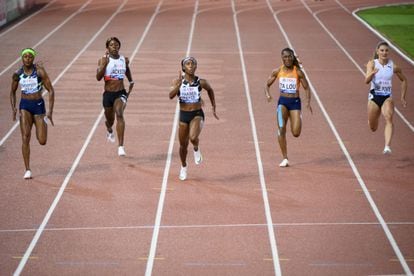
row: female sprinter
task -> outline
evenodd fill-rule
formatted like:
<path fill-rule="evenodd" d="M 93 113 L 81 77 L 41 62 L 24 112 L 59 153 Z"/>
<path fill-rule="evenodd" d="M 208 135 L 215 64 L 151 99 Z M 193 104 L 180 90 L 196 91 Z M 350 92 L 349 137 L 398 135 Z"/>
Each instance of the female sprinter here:
<path fill-rule="evenodd" d="M 269 92 L 270 87 L 278 78 L 279 84 L 280 95 L 277 107 L 278 140 L 283 157 L 282 162 L 278 165 L 281 167 L 287 167 L 289 164 L 287 153 L 286 130 L 287 121 L 290 119 L 290 123 L 291 131 L 294 137 L 300 137 L 302 123 L 301 120 L 301 101 L 299 93 L 299 88 L 301 83 L 305 90 L 306 98 L 305 104 L 312 114 L 310 102 L 311 97 L 308 82 L 305 75 L 301 69 L 299 62 L 296 57 L 293 50 L 289 48 L 286 48 L 282 50 L 281 54 L 283 65 L 273 71 L 269 77 L 265 86 L 265 92 L 268 102 L 271 102 L 272 98 Z"/>
<path fill-rule="evenodd" d="M 20 127 L 22 138 L 22 153 L 26 170 L 24 175 L 24 179 L 32 179 L 32 173 L 30 167 L 30 143 L 32 126 L 35 125 L 36 131 L 36 137 L 40 145 L 45 145 L 47 141 L 47 119 L 54 125 L 52 117 L 54 102 L 54 90 L 50 80 L 46 71 L 41 65 L 33 63 L 37 52 L 30 48 L 26 48 L 21 51 L 21 56 L 23 65 L 13 74 L 11 87 L 10 98 L 12 110 L 12 118 L 15 122 L 17 113 L 16 102 L 16 92 L 20 83 L 21 97 L 19 108 L 19 115 Z M 42 91 L 44 85 L 49 93 L 49 106 L 48 111 L 46 114 L 45 102 L 42 96 Z"/>
<path fill-rule="evenodd" d="M 191 57 L 186 57 L 181 62 L 182 71 L 184 72 L 184 77 L 180 70 L 178 78 L 174 80 L 169 94 L 170 100 L 177 96 L 180 104 L 179 127 L 179 134 L 181 167 L 179 177 L 180 180 L 185 180 L 187 177 L 187 164 L 186 160 L 187 154 L 187 149 L 190 141 L 192 143 L 194 151 L 194 160 L 197 165 L 202 162 L 202 155 L 199 146 L 199 136 L 203 127 L 204 117 L 204 113 L 202 109 L 202 105 L 201 92 L 204 88 L 207 92 L 212 106 L 213 114 L 216 119 L 219 119 L 216 113 L 216 107 L 214 93 L 214 91 L 206 80 L 194 75 L 197 68 L 197 62 L 195 58 Z"/>
<path fill-rule="evenodd" d="M 117 122 L 116 126 L 118 141 L 118 156 L 126 156 L 124 145 L 124 135 L 125 127 L 124 112 L 128 97 L 134 85 L 129 66 L 129 59 L 119 54 L 121 43 L 119 39 L 115 37 L 112 37 L 106 40 L 106 51 L 104 56 L 99 59 L 96 77 L 99 82 L 104 77 L 105 85 L 104 83 L 103 104 L 106 119 L 107 137 L 108 141 L 115 143 L 115 138 L 112 127 L 116 116 Z M 124 81 L 125 75 L 129 82 L 129 88 L 127 93 L 124 87 Z"/>
<path fill-rule="evenodd" d="M 371 83 L 368 99 L 368 119 L 369 127 L 373 132 L 377 130 L 379 121 L 381 112 L 385 120 L 385 128 L 384 132 L 385 138 L 385 146 L 382 154 L 390 154 L 391 150 L 390 146 L 393 133 L 393 124 L 394 104 L 392 98 L 392 77 L 394 73 L 397 75 L 401 82 L 401 101 L 404 108 L 407 104 L 405 98 L 407 90 L 407 80 L 401 69 L 388 57 L 389 53 L 389 45 L 385 42 L 380 42 L 376 48 L 372 59 L 368 62 L 367 67 L 365 81 L 366 84 Z"/>

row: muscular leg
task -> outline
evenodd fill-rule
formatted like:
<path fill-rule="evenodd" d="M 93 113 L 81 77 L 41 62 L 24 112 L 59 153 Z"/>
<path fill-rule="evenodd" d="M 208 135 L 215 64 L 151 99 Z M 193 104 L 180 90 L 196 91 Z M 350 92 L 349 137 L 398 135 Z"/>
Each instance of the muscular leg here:
<path fill-rule="evenodd" d="M 190 122 L 189 129 L 189 139 L 192 144 L 193 144 L 195 152 L 196 151 L 198 151 L 199 142 L 199 138 L 200 132 L 201 134 L 203 120 L 201 116 L 197 116 Z"/>
<path fill-rule="evenodd" d="M 47 141 L 47 125 L 45 121 L 44 122 L 45 115 L 35 115 L 34 118 L 34 122 L 36 129 L 36 136 L 38 141 L 40 145 L 45 145 Z"/>
<path fill-rule="evenodd" d="M 20 125 L 22 140 L 22 153 L 26 170 L 30 170 L 30 144 L 31 132 L 34 121 L 33 115 L 29 112 L 25 110 L 21 110 L 20 113 Z"/>
<path fill-rule="evenodd" d="M 124 116 L 124 110 L 126 106 L 126 104 L 119 98 L 115 100 L 114 105 L 115 112 L 117 121 L 116 127 L 119 145 L 119 146 L 123 146 L 124 142 L 125 123 Z"/>
<path fill-rule="evenodd" d="M 367 108 L 368 112 L 368 123 L 371 130 L 371 131 L 375 132 L 377 130 L 379 121 L 379 117 L 381 113 L 381 111 L 377 104 L 374 102 L 370 100 L 369 99 Z"/>
<path fill-rule="evenodd" d="M 295 137 L 299 137 L 300 136 L 302 124 L 301 119 L 301 111 L 299 110 L 292 110 L 288 113 L 290 113 L 289 118 L 290 116 L 290 122 L 292 135 Z"/>
<path fill-rule="evenodd" d="M 278 106 L 277 115 L 278 136 L 278 140 L 280 148 L 282 153 L 283 159 L 287 159 L 287 151 L 286 130 L 286 126 L 289 116 L 289 112 L 285 106 L 281 105 Z"/>
<path fill-rule="evenodd" d="M 189 125 L 185 123 L 180 122 L 179 125 L 179 136 L 180 148 L 180 152 L 179 150 L 181 162 L 183 167 L 186 167 L 187 165 L 186 161 L 188 144 L 189 144 Z"/>
<path fill-rule="evenodd" d="M 385 127 L 384 131 L 385 141 L 385 146 L 389 146 L 391 145 L 391 141 L 393 134 L 393 122 L 394 104 L 392 100 L 393 99 L 388 98 L 384 103 L 381 109 L 381 111 L 384 117 L 385 121 Z"/>
<path fill-rule="evenodd" d="M 113 107 L 105 107 L 104 110 L 106 120 L 105 123 L 108 132 L 112 133 L 112 127 L 114 123 L 115 116 Z"/>

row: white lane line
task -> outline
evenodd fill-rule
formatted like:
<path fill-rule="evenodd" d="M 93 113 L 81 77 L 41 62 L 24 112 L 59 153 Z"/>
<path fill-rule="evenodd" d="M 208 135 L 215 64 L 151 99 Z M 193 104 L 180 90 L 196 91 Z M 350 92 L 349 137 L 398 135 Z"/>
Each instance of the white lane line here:
<path fill-rule="evenodd" d="M 36 48 L 38 46 L 51 36 L 51 35 L 57 31 L 71 19 L 75 16 L 82 12 L 85 8 L 92 0 L 89 0 L 83 4 L 77 11 L 72 14 L 67 18 L 60 24 L 52 30 L 49 34 L 42 38 L 39 42 L 35 44 L 32 48 Z M 15 124 L 12 127 L 1 140 L 0 142 L 0 146 L 2 146 L 9 137 L 15 130 L 19 124 L 19 120 L 17 120 Z M 57 83 L 60 78 L 69 68 L 79 56 L 79 54 L 78 54 L 52 83 L 53 86 Z M 22 59 L 19 57 L 12 63 L 1 72 L 0 71 L 0 76 L 2 75 L 19 61 Z M 44 95 L 46 94 L 46 90 L 43 94 Z"/>
<path fill-rule="evenodd" d="M 53 0 L 43 7 L 34 13 L 27 17 L 22 20 L 16 24 L 11 27 L 7 29 L 3 32 L 0 34 L 0 38 L 9 32 L 13 30 L 21 25 L 35 16 L 44 11 L 50 6 L 57 1 L 55 0 Z"/>
<path fill-rule="evenodd" d="M 335 129 L 334 133 L 337 138 L 342 150 L 351 166 L 354 173 L 357 178 L 360 185 L 374 213 L 381 225 L 385 234 L 397 257 L 406 274 L 410 276 L 413 275 L 396 241 L 388 227 L 377 206 L 358 171 L 351 157 L 342 141 L 339 135 Z M 300 0 L 304 6 L 308 11 L 323 28 L 329 35 L 337 44 L 346 55 L 355 63 L 353 59 L 339 42 L 333 35 L 319 19 L 316 15 L 303 0 Z M 409 124 L 410 130 L 414 131 L 413 125 Z M 398 112 L 397 107 L 396 109 L 398 114 L 401 114 L 402 118 L 404 118 L 401 113 Z M 361 68 L 357 65 L 361 72 L 364 74 Z M 334 125 L 332 124 L 331 128 L 334 130 Z M 320 105 L 322 109 L 322 102 Z M 325 116 L 328 116 L 327 112 Z M 324 114 L 326 112 L 324 109 Z M 318 100 L 319 103 L 319 97 Z"/>
<path fill-rule="evenodd" d="M 336 1 L 340 7 L 341 6 L 345 11 L 346 11 L 351 14 L 372 32 L 378 36 L 381 40 L 385 41 L 392 47 L 394 51 L 398 52 L 404 59 L 412 65 L 414 66 L 414 60 L 409 57 L 408 55 L 401 51 L 398 47 L 394 45 L 394 43 L 372 27 L 365 21 L 356 14 L 357 12 L 369 9 L 381 7 L 382 6 L 371 6 L 367 7 L 359 8 L 351 12 L 345 7 L 337 0 Z M 412 4 L 412 2 L 409 2 L 405 3 L 397 3 L 384 5 L 387 6 L 393 6 L 407 4 Z"/>
<path fill-rule="evenodd" d="M 69 181 L 78 165 L 98 126 L 104 113 L 103 108 L 94 124 L 84 144 L 74 162 L 69 172 L 65 178 L 53 202 L 43 220 L 40 226 L 37 230 L 31 242 L 13 275 L 15 276 L 20 275 L 32 252 L 45 228 L 55 209 L 62 196 L 65 189 L 69 182 Z M 109 24 L 122 9 L 126 4 L 129 0 L 124 0 L 122 4 L 118 8 L 93 37 L 86 46 L 82 49 L 78 55 L 79 57 L 87 48 L 96 38 Z M 150 26 L 151 26 L 162 2 L 161 0 L 158 5 L 156 10 L 148 23 L 146 28 L 138 44 L 141 45 L 146 36 Z M 135 56 L 131 56 L 131 63 L 134 57 Z M 138 50 L 136 48 L 135 54 Z"/>
<path fill-rule="evenodd" d="M 332 222 L 323 222 L 319 223 L 309 222 L 296 223 L 292 222 L 293 223 L 274 223 L 273 226 L 276 227 L 320 227 L 343 226 L 376 226 L 380 224 L 377 222 L 340 222 L 336 223 Z M 106 226 L 88 227 L 79 227 L 45 228 L 44 231 L 96 231 L 131 230 L 152 229 L 156 226 L 148 225 L 137 225 L 135 226 L 112 226 L 104 227 Z M 195 228 L 199 229 L 206 228 L 239 228 L 262 227 L 267 227 L 267 224 L 249 224 L 222 224 L 200 225 L 161 225 L 160 228 L 163 229 L 190 229 Z M 6 229 L 0 230 L 0 234 L 3 233 L 34 232 L 38 229 L 34 228 L 31 229 L 27 228 L 25 229 Z M 387 224 L 390 226 L 414 226 L 414 222 L 388 222 Z"/>
<path fill-rule="evenodd" d="M 231 0 L 233 13 L 233 19 L 236 33 L 240 59 L 241 64 L 242 68 L 245 91 L 249 113 L 251 127 L 255 150 L 260 182 L 262 193 L 263 200 L 268 233 L 270 245 L 272 253 L 273 264 L 275 275 L 282 275 L 275 234 L 273 226 L 271 211 L 270 205 L 267 192 L 266 182 L 264 176 L 263 166 L 260 152 L 254 115 L 252 105 L 249 86 L 245 64 L 243 51 L 237 17 L 237 12 L 235 7 L 234 0 Z"/>
<path fill-rule="evenodd" d="M 323 114 L 336 138 L 340 147 L 348 161 L 349 164 L 352 170 L 372 209 L 374 213 L 382 227 L 390 243 L 398 257 L 405 271 L 410 271 L 408 266 L 399 249 L 394 238 L 391 233 L 377 206 L 372 198 L 370 193 L 367 188 L 355 164 L 343 142 L 343 141 L 336 129 L 331 119 L 323 105 L 315 89 L 312 84 L 311 80 L 309 79 L 309 84 L 313 94 Z M 283 27 L 280 22 L 277 18 L 275 13 L 271 5 L 268 0 L 267 0 L 269 8 L 272 13 L 274 18 L 283 34 L 290 47 L 293 48 L 293 47 Z M 312 12 L 306 4 L 301 0 L 303 4 L 312 15 Z M 303 69 L 305 73 L 306 74 L 305 70 Z"/>
<path fill-rule="evenodd" d="M 57 26 L 48 34 L 42 38 L 39 42 L 32 46 L 31 47 L 31 48 L 35 48 L 41 44 L 62 27 L 75 16 L 82 12 L 84 9 L 92 0 L 89 0 L 81 6 L 77 11 L 73 13 L 68 17 L 61 23 Z M 2 75 L 13 66 L 22 59 L 19 56 L 16 60 L 0 72 L 0 76 Z"/>
<path fill-rule="evenodd" d="M 355 60 L 343 46 L 328 29 L 317 16 L 321 11 L 317 12 L 313 12 L 306 3 L 302 1 L 302 2 L 315 19 L 322 27 L 325 31 L 345 54 L 348 58 L 357 68 L 361 73 L 364 77 L 365 76 L 365 72 L 364 71 Z M 400 111 L 397 107 L 394 107 L 395 111 L 412 132 L 414 132 L 414 127 L 405 117 Z M 386 40 L 393 48 L 395 50 L 401 55 L 404 57 L 404 54 L 399 50 L 390 42 Z M 414 64 L 412 60 L 407 59 L 409 63 Z M 359 20 L 364 23 L 360 18 Z M 381 37 L 379 34 L 378 35 Z"/>
<path fill-rule="evenodd" d="M 158 240 L 161 222 L 165 199 L 167 187 L 169 173 L 171 166 L 172 154 L 175 141 L 176 134 L 178 126 L 179 104 L 177 99 L 174 117 L 167 155 L 166 163 L 164 171 L 161 189 L 156 214 L 153 233 L 147 262 L 145 275 L 150 276 L 152 273 L 154 263 Z M 194 7 L 194 10 L 192 18 L 187 47 L 186 56 L 190 55 L 193 38 L 194 28 L 195 30 L 195 24 L 198 12 L 198 8 L 199 2 L 196 0 Z"/>

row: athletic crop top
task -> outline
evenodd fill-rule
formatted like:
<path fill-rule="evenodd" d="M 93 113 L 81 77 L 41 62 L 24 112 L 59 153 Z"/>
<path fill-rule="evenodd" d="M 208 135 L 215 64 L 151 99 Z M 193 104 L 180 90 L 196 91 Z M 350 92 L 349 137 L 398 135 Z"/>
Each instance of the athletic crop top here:
<path fill-rule="evenodd" d="M 373 76 L 371 83 L 371 90 L 375 90 L 374 91 L 376 95 L 384 96 L 388 96 L 392 94 L 392 77 L 394 72 L 392 59 L 391 61 L 390 59 L 387 64 L 383 66 L 384 65 L 381 65 L 378 59 L 374 59 L 374 68 L 378 68 L 378 72 Z"/>
<path fill-rule="evenodd" d="M 43 86 L 42 80 L 40 76 L 38 76 L 37 69 L 36 65 L 34 63 L 32 73 L 29 75 L 25 74 L 23 67 L 23 66 L 17 71 L 16 72 L 19 78 L 19 82 L 21 89 L 22 94 L 33 94 L 38 92 L 42 90 Z"/>
<path fill-rule="evenodd" d="M 109 58 L 109 62 L 106 67 L 104 78 L 105 81 L 110 80 L 122 80 L 125 78 L 126 68 L 126 64 L 125 57 L 120 55 L 118 59 L 114 59 L 110 57 Z"/>
<path fill-rule="evenodd" d="M 284 72 L 283 70 L 284 66 L 282 66 L 280 70 L 278 75 L 279 81 L 279 89 L 281 93 L 295 94 L 299 91 L 300 83 L 299 77 L 297 73 L 297 69 L 295 65 L 292 71 L 288 72 Z"/>
<path fill-rule="evenodd" d="M 200 84 L 200 80 L 196 75 L 195 78 L 194 82 L 190 84 L 187 80 L 183 79 L 182 80 L 181 85 L 179 89 L 179 102 L 182 103 L 199 103 L 201 100 L 201 91 L 202 89 Z"/>

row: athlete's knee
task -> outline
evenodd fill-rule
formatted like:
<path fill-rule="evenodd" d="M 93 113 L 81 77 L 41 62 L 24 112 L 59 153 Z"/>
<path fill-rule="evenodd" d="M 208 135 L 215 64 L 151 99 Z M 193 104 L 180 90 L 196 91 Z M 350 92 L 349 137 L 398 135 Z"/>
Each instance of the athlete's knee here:
<path fill-rule="evenodd" d="M 277 132 L 278 136 L 285 136 L 286 134 L 286 129 L 284 128 L 278 128 Z"/>
<path fill-rule="evenodd" d="M 299 131 L 293 131 L 292 134 L 294 137 L 299 137 L 301 132 Z"/>

